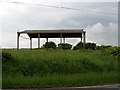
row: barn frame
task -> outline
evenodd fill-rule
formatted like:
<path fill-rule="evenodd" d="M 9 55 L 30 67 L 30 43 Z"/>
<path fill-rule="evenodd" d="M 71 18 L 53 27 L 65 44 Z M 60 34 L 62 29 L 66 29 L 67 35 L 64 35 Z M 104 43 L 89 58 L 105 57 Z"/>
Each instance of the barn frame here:
<path fill-rule="evenodd" d="M 63 43 L 65 43 L 65 38 L 82 38 L 80 39 L 82 43 L 83 41 L 83 48 L 85 48 L 86 38 L 86 32 L 82 29 L 76 29 L 78 30 L 74 29 L 65 29 L 67 30 L 64 29 L 62 30 L 26 30 L 19 32 L 17 32 L 17 49 L 19 49 L 19 38 L 20 34 L 28 34 L 28 35 L 30 39 L 30 49 L 32 49 L 32 38 L 38 38 L 38 48 L 40 48 L 40 38 L 46 38 L 46 42 L 48 42 L 48 38 L 60 38 L 60 45 L 62 42 L 62 37 L 63 39 Z"/>

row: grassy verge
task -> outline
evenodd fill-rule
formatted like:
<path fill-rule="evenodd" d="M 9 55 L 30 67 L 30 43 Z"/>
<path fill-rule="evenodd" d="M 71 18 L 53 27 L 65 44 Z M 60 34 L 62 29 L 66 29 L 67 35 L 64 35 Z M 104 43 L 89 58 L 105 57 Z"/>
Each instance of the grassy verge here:
<path fill-rule="evenodd" d="M 3 88 L 11 88 L 28 87 L 26 88 L 33 87 L 55 87 L 74 86 L 84 86 L 88 85 L 107 84 L 118 83 L 118 59 L 117 57 L 106 54 L 98 50 L 83 50 L 79 51 L 67 50 L 3 50 L 3 52 L 8 53 L 10 54 L 5 54 L 5 58 L 4 56 L 2 67 L 3 71 Z"/>
<path fill-rule="evenodd" d="M 37 76 L 32 77 L 16 76 L 11 76 L 3 77 L 3 87 L 6 88 L 20 88 L 18 87 L 25 88 L 31 88 L 35 87 L 33 88 L 48 87 L 66 87 L 70 86 L 68 87 L 77 86 L 83 86 L 92 85 L 113 84 L 118 82 L 118 74 L 111 72 L 113 73 L 93 73 L 83 74 L 63 75 L 50 75 L 41 77 Z"/>

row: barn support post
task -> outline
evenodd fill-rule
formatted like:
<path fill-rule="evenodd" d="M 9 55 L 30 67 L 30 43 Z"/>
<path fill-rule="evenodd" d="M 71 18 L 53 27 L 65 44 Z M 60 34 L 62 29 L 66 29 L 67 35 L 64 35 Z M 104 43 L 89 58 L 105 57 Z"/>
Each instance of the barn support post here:
<path fill-rule="evenodd" d="M 63 39 L 63 43 L 65 44 L 65 36 Z"/>
<path fill-rule="evenodd" d="M 32 38 L 30 36 L 30 49 L 32 49 Z"/>
<path fill-rule="evenodd" d="M 48 38 L 46 38 L 46 42 L 48 43 Z"/>
<path fill-rule="evenodd" d="M 62 33 L 60 33 L 60 44 L 62 44 Z"/>
<path fill-rule="evenodd" d="M 62 33 L 60 33 L 60 44 L 62 44 Z M 60 45 L 61 50 L 62 49 L 62 45 Z"/>
<path fill-rule="evenodd" d="M 86 32 L 83 32 L 83 48 L 85 49 L 86 38 L 86 34 L 85 36 Z"/>
<path fill-rule="evenodd" d="M 81 41 L 80 41 L 82 44 L 82 35 L 81 37 Z"/>
<path fill-rule="evenodd" d="M 40 48 L 40 33 L 38 33 L 38 48 Z"/>
<path fill-rule="evenodd" d="M 82 41 L 83 35 L 81 35 L 80 39 L 80 43 L 83 43 Z M 80 44 L 80 48 L 81 50 L 81 46 Z M 82 45 L 83 45 L 84 44 L 82 44 Z"/>
<path fill-rule="evenodd" d="M 19 49 L 19 38 L 20 34 L 21 33 L 17 32 L 17 49 Z"/>

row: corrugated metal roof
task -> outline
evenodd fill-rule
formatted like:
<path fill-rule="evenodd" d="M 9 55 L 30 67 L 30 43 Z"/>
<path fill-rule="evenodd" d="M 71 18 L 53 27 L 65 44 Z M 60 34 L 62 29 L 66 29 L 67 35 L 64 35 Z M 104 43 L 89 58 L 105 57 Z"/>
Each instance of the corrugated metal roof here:
<path fill-rule="evenodd" d="M 82 33 L 86 32 L 82 30 L 84 29 L 65 29 L 67 30 L 63 29 L 61 30 L 25 30 L 17 33 L 21 34 L 24 33 L 28 34 L 29 37 L 34 38 L 38 38 L 39 33 L 40 34 L 40 38 L 56 38 L 63 37 L 70 38 L 74 37 L 72 38 L 77 37 L 82 37 Z M 61 36 L 61 34 L 62 34 L 62 35 Z"/>
<path fill-rule="evenodd" d="M 17 33 L 79 33 L 86 32 L 82 30 L 84 29 L 63 29 L 59 30 L 55 29 L 57 30 L 25 30 Z"/>

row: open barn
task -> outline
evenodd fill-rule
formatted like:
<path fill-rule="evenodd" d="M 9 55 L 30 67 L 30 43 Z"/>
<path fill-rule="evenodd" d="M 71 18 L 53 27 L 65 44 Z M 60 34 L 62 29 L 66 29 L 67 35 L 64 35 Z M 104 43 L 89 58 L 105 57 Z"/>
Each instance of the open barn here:
<path fill-rule="evenodd" d="M 17 32 L 17 49 L 19 49 L 19 38 L 20 34 L 27 34 L 29 36 L 30 40 L 30 49 L 32 49 L 32 38 L 38 38 L 38 48 L 40 48 L 40 38 L 46 38 L 46 42 L 48 42 L 48 38 L 60 38 L 60 44 L 63 43 L 65 43 L 65 38 L 82 38 L 80 39 L 82 43 L 83 41 L 83 48 L 85 48 L 86 36 L 86 32 L 82 29 L 76 29 L 78 30 L 74 29 L 70 30 L 72 29 L 67 29 L 65 30 L 26 30 L 19 32 Z M 63 42 L 62 40 L 63 38 Z"/>

